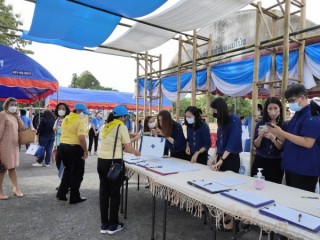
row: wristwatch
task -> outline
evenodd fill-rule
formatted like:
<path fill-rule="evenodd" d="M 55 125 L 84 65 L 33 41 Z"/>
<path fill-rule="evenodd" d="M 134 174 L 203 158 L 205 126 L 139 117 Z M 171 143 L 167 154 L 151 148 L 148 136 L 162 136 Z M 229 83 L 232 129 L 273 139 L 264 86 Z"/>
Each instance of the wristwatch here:
<path fill-rule="evenodd" d="M 225 159 L 222 157 L 220 157 L 220 160 L 224 161 Z"/>

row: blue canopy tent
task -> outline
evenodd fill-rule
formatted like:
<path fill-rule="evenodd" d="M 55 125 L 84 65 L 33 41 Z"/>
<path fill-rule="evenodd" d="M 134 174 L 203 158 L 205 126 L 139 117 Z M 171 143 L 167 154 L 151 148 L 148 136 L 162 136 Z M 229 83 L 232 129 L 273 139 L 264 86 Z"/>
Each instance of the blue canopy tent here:
<path fill-rule="evenodd" d="M 136 110 L 136 101 L 132 93 L 111 91 L 97 90 L 82 89 L 76 88 L 72 88 L 60 87 L 58 92 L 50 96 L 46 100 L 46 107 L 51 108 L 55 108 L 59 101 L 68 104 L 72 109 L 75 103 L 82 103 L 86 104 L 89 109 L 106 109 L 104 110 L 112 109 L 116 106 L 120 104 L 124 104 L 130 110 Z M 163 108 L 168 110 L 172 109 L 172 104 L 167 98 L 163 98 L 162 103 Z M 158 104 L 158 100 L 153 100 L 152 103 L 153 109 L 157 109 Z M 139 104 L 139 110 L 143 110 L 143 99 L 140 99 Z"/>
<path fill-rule="evenodd" d="M 41 99 L 45 98 L 58 90 L 59 84 L 52 74 L 45 69 L 45 68 L 28 56 L 18 51 L 6 46 L 0 44 L 0 99 L 3 100 L 9 97 L 13 97 L 19 100 L 19 102 L 26 103 L 32 103 Z"/>

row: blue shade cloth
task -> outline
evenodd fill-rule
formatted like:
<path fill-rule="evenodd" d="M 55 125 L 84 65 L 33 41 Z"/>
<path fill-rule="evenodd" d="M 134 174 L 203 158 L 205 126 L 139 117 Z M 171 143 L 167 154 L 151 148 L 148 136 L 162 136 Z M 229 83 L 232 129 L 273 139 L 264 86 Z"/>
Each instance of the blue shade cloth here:
<path fill-rule="evenodd" d="M 58 82 L 51 73 L 46 70 L 45 68 L 28 56 L 18 51 L 6 46 L 0 44 L 0 98 L 5 98 L 12 97 L 17 98 L 20 102 L 24 102 L 28 103 L 40 100 L 42 98 L 44 98 L 58 90 Z"/>
<path fill-rule="evenodd" d="M 306 47 L 305 48 L 306 55 L 312 59 L 310 60 L 312 60 L 318 64 L 320 64 L 320 43 L 315 43 L 317 44 L 313 44 Z"/>
<path fill-rule="evenodd" d="M 159 83 L 159 80 L 152 80 L 152 84 L 151 85 L 150 80 L 148 80 L 147 83 L 147 90 L 150 90 L 152 86 L 152 89 L 156 89 L 154 88 L 158 87 Z M 139 90 L 140 92 L 143 88 L 144 90 L 144 78 L 140 78 L 139 81 Z M 136 83 L 136 78 L 135 81 Z"/>
<path fill-rule="evenodd" d="M 30 31 L 23 33 L 22 38 L 30 40 L 55 44 L 78 49 L 83 49 L 83 47 L 95 47 L 103 43 L 111 34 L 119 22 L 121 18 L 119 17 L 73 3 L 66 0 L 37 0 L 31 27 Z"/>
<path fill-rule="evenodd" d="M 245 60 L 216 65 L 211 67 L 211 71 L 219 78 L 224 81 L 231 84 L 238 85 L 243 85 L 252 83 L 253 81 L 254 59 L 247 59 Z M 259 69 L 259 79 L 262 79 L 271 68 L 271 64 L 272 58 L 270 54 L 266 56 L 261 56 L 260 60 Z"/>
<path fill-rule="evenodd" d="M 290 51 L 289 56 L 289 71 L 293 69 L 293 67 L 297 64 L 299 56 L 299 51 L 297 50 L 293 50 L 295 51 Z M 282 73 L 283 71 L 283 55 L 281 54 L 277 54 L 276 57 L 276 70 L 278 73 Z"/>
<path fill-rule="evenodd" d="M 158 8 L 166 2 L 168 0 L 75 0 L 79 2 L 80 2 L 99 8 L 122 15 L 123 16 L 132 18 L 139 17 L 146 15 L 152 12 Z"/>
<path fill-rule="evenodd" d="M 196 80 L 198 88 L 199 87 L 204 85 L 205 83 L 206 85 L 207 75 L 207 71 L 206 69 L 204 70 L 197 71 L 196 76 Z"/>

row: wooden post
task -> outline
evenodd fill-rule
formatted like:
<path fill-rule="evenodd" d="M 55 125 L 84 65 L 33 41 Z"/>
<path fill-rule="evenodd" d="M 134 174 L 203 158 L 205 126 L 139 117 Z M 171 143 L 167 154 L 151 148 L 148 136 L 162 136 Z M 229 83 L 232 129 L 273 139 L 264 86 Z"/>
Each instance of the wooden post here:
<path fill-rule="evenodd" d="M 260 32 L 261 22 L 261 14 L 259 8 L 261 8 L 261 4 L 261 2 L 257 2 L 258 6 L 260 6 L 258 9 L 257 7 L 256 16 L 256 26 L 255 43 L 254 64 L 253 82 L 252 99 L 253 110 L 251 115 L 252 119 L 252 125 L 247 127 L 251 127 L 251 140 L 250 149 L 251 147 L 250 165 L 252 164 L 253 160 L 253 144 L 255 125 L 255 120 L 257 116 L 256 114 L 257 108 L 258 89 L 259 73 L 260 53 L 260 38 L 261 30 Z"/>
<path fill-rule="evenodd" d="M 283 71 L 282 76 L 281 95 L 281 100 L 283 109 L 286 109 L 286 100 L 284 96 L 284 92 L 287 88 L 288 84 L 288 77 L 289 57 L 289 40 L 290 20 L 290 9 L 291 1 L 289 0 L 285 0 L 284 20 L 284 29 L 283 48 Z M 286 113 L 286 111 L 283 111 L 283 119 L 285 119 Z"/>
<path fill-rule="evenodd" d="M 136 129 L 138 129 L 139 113 L 139 106 L 140 108 L 139 104 L 140 100 L 139 102 L 140 97 L 139 88 L 140 83 L 139 76 L 139 64 L 140 58 L 139 60 L 139 56 L 138 54 L 136 58 L 137 64 L 137 69 L 136 86 Z"/>
<path fill-rule="evenodd" d="M 191 104 L 192 106 L 196 106 L 196 92 L 197 88 L 196 77 L 197 64 L 196 66 L 197 52 L 197 35 L 196 30 L 193 30 L 193 47 L 192 64 L 192 79 L 191 96 L 192 94 L 191 100 Z"/>
<path fill-rule="evenodd" d="M 160 69 L 159 78 L 158 94 L 158 111 L 159 113 L 162 109 L 163 104 L 162 101 L 162 78 L 161 74 L 162 66 L 162 54 L 160 54 L 159 59 L 159 71 Z"/>
<path fill-rule="evenodd" d="M 179 115 L 180 107 L 180 100 L 181 82 L 181 71 L 182 53 L 182 37 L 180 34 L 179 39 L 178 57 L 177 81 L 177 92 L 176 109 L 176 121 L 179 121 L 180 113 Z"/>
<path fill-rule="evenodd" d="M 305 40 L 300 41 L 301 45 L 299 47 L 299 54 L 298 73 L 298 79 L 299 79 L 301 84 L 305 83 L 304 82 L 304 64 L 305 46 Z M 302 6 L 301 5 L 300 22 L 300 29 L 304 29 L 306 25 L 306 0 L 301 0 Z M 304 38 L 305 34 L 303 32 L 300 36 L 300 38 Z"/>
<path fill-rule="evenodd" d="M 147 114 L 147 90 L 148 74 L 148 52 L 146 52 L 145 55 L 145 60 L 144 58 L 145 63 L 145 67 L 144 72 L 145 70 L 144 86 L 144 118 L 146 118 Z"/>
<path fill-rule="evenodd" d="M 151 74 L 149 81 L 150 83 L 149 98 L 149 114 L 147 114 L 151 116 L 152 114 L 152 109 L 153 93 L 153 89 L 152 85 L 153 79 Z M 152 72 L 153 68 L 153 57 L 149 57 L 151 58 L 150 61 L 150 72 Z"/>
<path fill-rule="evenodd" d="M 211 100 L 211 91 L 210 93 L 211 85 L 211 67 L 210 63 L 208 63 L 207 64 L 207 82 L 206 87 L 207 85 L 206 100 L 206 122 L 209 123 L 210 106 Z M 211 55 L 212 47 L 212 34 L 209 35 L 208 48 L 208 56 Z M 209 57 L 208 62 L 210 62 L 211 59 Z"/>
<path fill-rule="evenodd" d="M 275 48 L 272 54 L 271 72 L 271 81 L 275 81 L 276 79 L 276 53 Z M 273 16 L 272 19 L 272 38 L 276 37 L 276 31 L 277 27 L 276 23 L 278 22 L 276 20 Z M 275 83 L 271 83 L 273 84 L 270 84 L 270 97 L 274 97 L 275 95 L 275 88 L 276 84 Z"/>

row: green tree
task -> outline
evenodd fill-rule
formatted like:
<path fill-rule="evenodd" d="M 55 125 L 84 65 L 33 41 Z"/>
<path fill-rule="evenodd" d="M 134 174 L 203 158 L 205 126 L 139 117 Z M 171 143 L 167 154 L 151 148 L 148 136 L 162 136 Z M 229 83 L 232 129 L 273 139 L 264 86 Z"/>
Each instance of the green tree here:
<path fill-rule="evenodd" d="M 119 91 L 114 89 L 113 88 L 101 86 L 100 83 L 92 73 L 88 71 L 84 71 L 84 72 L 79 75 L 81 76 L 79 76 L 75 73 L 72 74 L 72 78 L 71 83 L 69 86 L 69 87 L 74 88 L 89 89 L 102 90 L 115 91 Z"/>
<path fill-rule="evenodd" d="M 25 49 L 25 46 L 33 44 L 31 43 L 33 42 L 24 40 L 19 37 L 17 37 L 17 33 L 18 32 L 13 29 L 17 29 L 23 25 L 23 24 L 20 19 L 20 15 L 18 14 L 14 14 L 12 5 L 7 5 L 4 0 L 0 0 L 0 43 L 14 48 L 15 49 L 26 54 L 33 54 L 33 51 Z"/>

